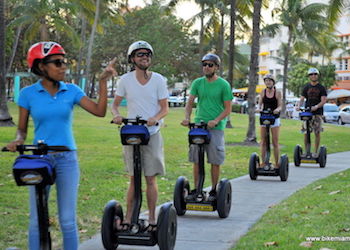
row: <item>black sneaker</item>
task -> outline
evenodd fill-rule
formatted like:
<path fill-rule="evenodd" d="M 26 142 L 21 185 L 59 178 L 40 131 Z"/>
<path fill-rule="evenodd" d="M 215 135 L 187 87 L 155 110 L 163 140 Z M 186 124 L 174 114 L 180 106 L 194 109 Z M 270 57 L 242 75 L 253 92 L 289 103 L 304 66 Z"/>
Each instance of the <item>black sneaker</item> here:
<path fill-rule="evenodd" d="M 216 189 L 215 191 L 214 189 L 210 191 L 209 194 L 208 201 L 210 201 L 211 202 L 216 200 L 216 194 L 217 196 Z"/>

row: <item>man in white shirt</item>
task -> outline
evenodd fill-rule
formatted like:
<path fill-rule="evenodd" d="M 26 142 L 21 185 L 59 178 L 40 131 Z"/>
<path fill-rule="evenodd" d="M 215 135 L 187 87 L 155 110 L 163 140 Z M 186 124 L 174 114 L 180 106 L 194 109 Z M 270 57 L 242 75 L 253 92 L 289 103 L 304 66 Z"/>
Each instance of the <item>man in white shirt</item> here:
<path fill-rule="evenodd" d="M 123 117 L 118 110 L 124 97 L 127 101 L 128 118 L 135 118 L 140 115 L 142 119 L 147 120 L 147 126 L 151 136 L 148 145 L 142 146 L 141 150 L 143 169 L 147 187 L 146 192 L 149 211 L 149 224 L 148 231 L 156 231 L 156 224 L 155 212 L 158 194 L 158 188 L 156 180 L 156 175 L 165 175 L 164 159 L 163 140 L 159 130 L 165 116 L 168 114 L 168 92 L 166 79 L 158 73 L 149 71 L 152 57 L 154 53 L 153 49 L 150 44 L 144 41 L 137 41 L 130 45 L 128 51 L 128 60 L 133 66 L 135 70 L 122 75 L 119 81 L 114 101 L 112 107 L 113 121 L 117 124 L 122 124 Z M 127 229 L 131 221 L 134 192 L 133 159 L 132 154 L 132 147 L 128 146 L 123 146 L 126 168 L 130 176 L 130 183 L 127 195 L 127 211 L 125 219 L 122 223 L 123 229 Z"/>

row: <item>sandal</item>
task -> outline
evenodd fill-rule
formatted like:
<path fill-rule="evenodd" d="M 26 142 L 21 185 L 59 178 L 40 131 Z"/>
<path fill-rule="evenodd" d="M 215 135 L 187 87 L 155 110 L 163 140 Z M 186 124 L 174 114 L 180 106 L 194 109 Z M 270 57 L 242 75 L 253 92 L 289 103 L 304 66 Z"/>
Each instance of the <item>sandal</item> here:
<path fill-rule="evenodd" d="M 130 223 L 122 223 L 120 219 L 119 220 L 119 216 L 118 218 L 115 222 L 115 226 L 118 231 L 126 231 L 130 229 L 131 225 Z"/>
<path fill-rule="evenodd" d="M 121 231 L 126 231 L 130 230 L 131 224 L 129 223 L 121 223 L 119 228 L 117 229 Z"/>
<path fill-rule="evenodd" d="M 147 225 L 149 226 L 145 227 L 145 231 L 148 232 L 152 233 L 150 232 L 156 232 L 157 230 L 157 224 L 149 224 Z"/>

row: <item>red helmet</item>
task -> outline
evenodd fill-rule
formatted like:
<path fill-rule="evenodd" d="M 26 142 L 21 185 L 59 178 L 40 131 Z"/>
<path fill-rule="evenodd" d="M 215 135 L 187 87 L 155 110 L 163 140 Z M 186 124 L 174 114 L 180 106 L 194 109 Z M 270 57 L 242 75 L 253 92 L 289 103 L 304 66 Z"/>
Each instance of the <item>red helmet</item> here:
<path fill-rule="evenodd" d="M 48 56 L 53 55 L 59 54 L 64 55 L 66 54 L 62 46 L 59 44 L 55 42 L 38 42 L 30 47 L 27 54 L 27 62 L 30 69 L 33 67 L 34 62 L 36 59 L 40 59 L 40 60 Z"/>

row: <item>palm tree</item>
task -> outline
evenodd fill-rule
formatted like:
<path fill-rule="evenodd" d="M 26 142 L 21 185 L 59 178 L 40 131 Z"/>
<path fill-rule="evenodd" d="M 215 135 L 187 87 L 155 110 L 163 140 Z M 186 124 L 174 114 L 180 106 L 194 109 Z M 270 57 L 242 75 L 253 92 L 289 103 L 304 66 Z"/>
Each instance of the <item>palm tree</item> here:
<path fill-rule="evenodd" d="M 327 11 L 327 13 L 328 23 L 330 24 L 330 28 L 332 32 L 336 23 L 342 13 L 342 12 L 346 7 L 350 7 L 350 3 L 349 0 L 330 0 L 329 3 L 329 7 Z"/>
<path fill-rule="evenodd" d="M 245 141 L 250 142 L 256 142 L 255 119 L 255 106 L 256 88 L 256 84 L 258 81 L 258 56 L 260 45 L 260 26 L 261 16 L 260 16 L 262 4 L 262 0 L 254 0 L 253 24 L 252 45 L 251 53 L 250 66 L 249 76 L 248 99 L 248 107 L 249 123 Z"/>
<path fill-rule="evenodd" d="M 96 31 L 97 24 L 99 20 L 100 10 L 100 0 L 96 0 L 95 16 L 94 21 L 91 32 L 89 41 L 87 54 L 86 71 L 86 75 L 90 82 L 90 74 L 91 64 L 92 50 L 94 42 L 94 39 Z M 90 91 L 91 96 L 92 95 L 92 91 Z M 90 84 L 86 85 L 89 86 L 89 85 Z"/>
<path fill-rule="evenodd" d="M 5 11 L 5 0 L 4 1 L 0 1 L 0 126 L 13 126 L 12 118 L 9 113 L 7 105 L 6 87 L 5 64 Z"/>
<path fill-rule="evenodd" d="M 33 41 L 39 33 L 39 39 L 42 41 L 46 41 L 50 39 L 50 33 L 60 32 L 64 34 L 68 37 L 72 39 L 75 44 L 79 44 L 79 38 L 73 28 L 69 25 L 67 23 L 65 18 L 68 13 L 69 8 L 74 9 L 73 6 L 76 3 L 68 1 L 30 0 L 26 0 L 23 5 L 18 6 L 14 11 L 14 14 L 18 16 L 10 25 L 18 26 L 22 25 L 25 29 L 24 33 L 26 41 Z"/>
<path fill-rule="evenodd" d="M 280 22 L 272 25 L 275 29 L 275 31 L 280 30 L 282 26 L 287 27 L 288 31 L 288 38 L 284 56 L 283 73 L 283 91 L 282 89 L 283 102 L 282 115 L 284 115 L 285 111 L 286 89 L 288 74 L 289 56 L 294 43 L 299 39 L 311 41 L 315 44 L 319 44 L 318 36 L 328 29 L 328 25 L 325 17 L 321 14 L 327 9 L 327 5 L 319 3 L 313 3 L 305 6 L 305 0 L 283 0 L 280 7 L 273 11 L 279 15 Z"/>
<path fill-rule="evenodd" d="M 236 0 L 231 0 L 230 3 L 230 37 L 229 54 L 228 73 L 228 79 L 227 79 L 231 86 L 231 89 L 233 86 L 233 78 L 234 62 L 235 58 L 234 57 L 235 37 L 235 30 L 236 10 Z"/>

